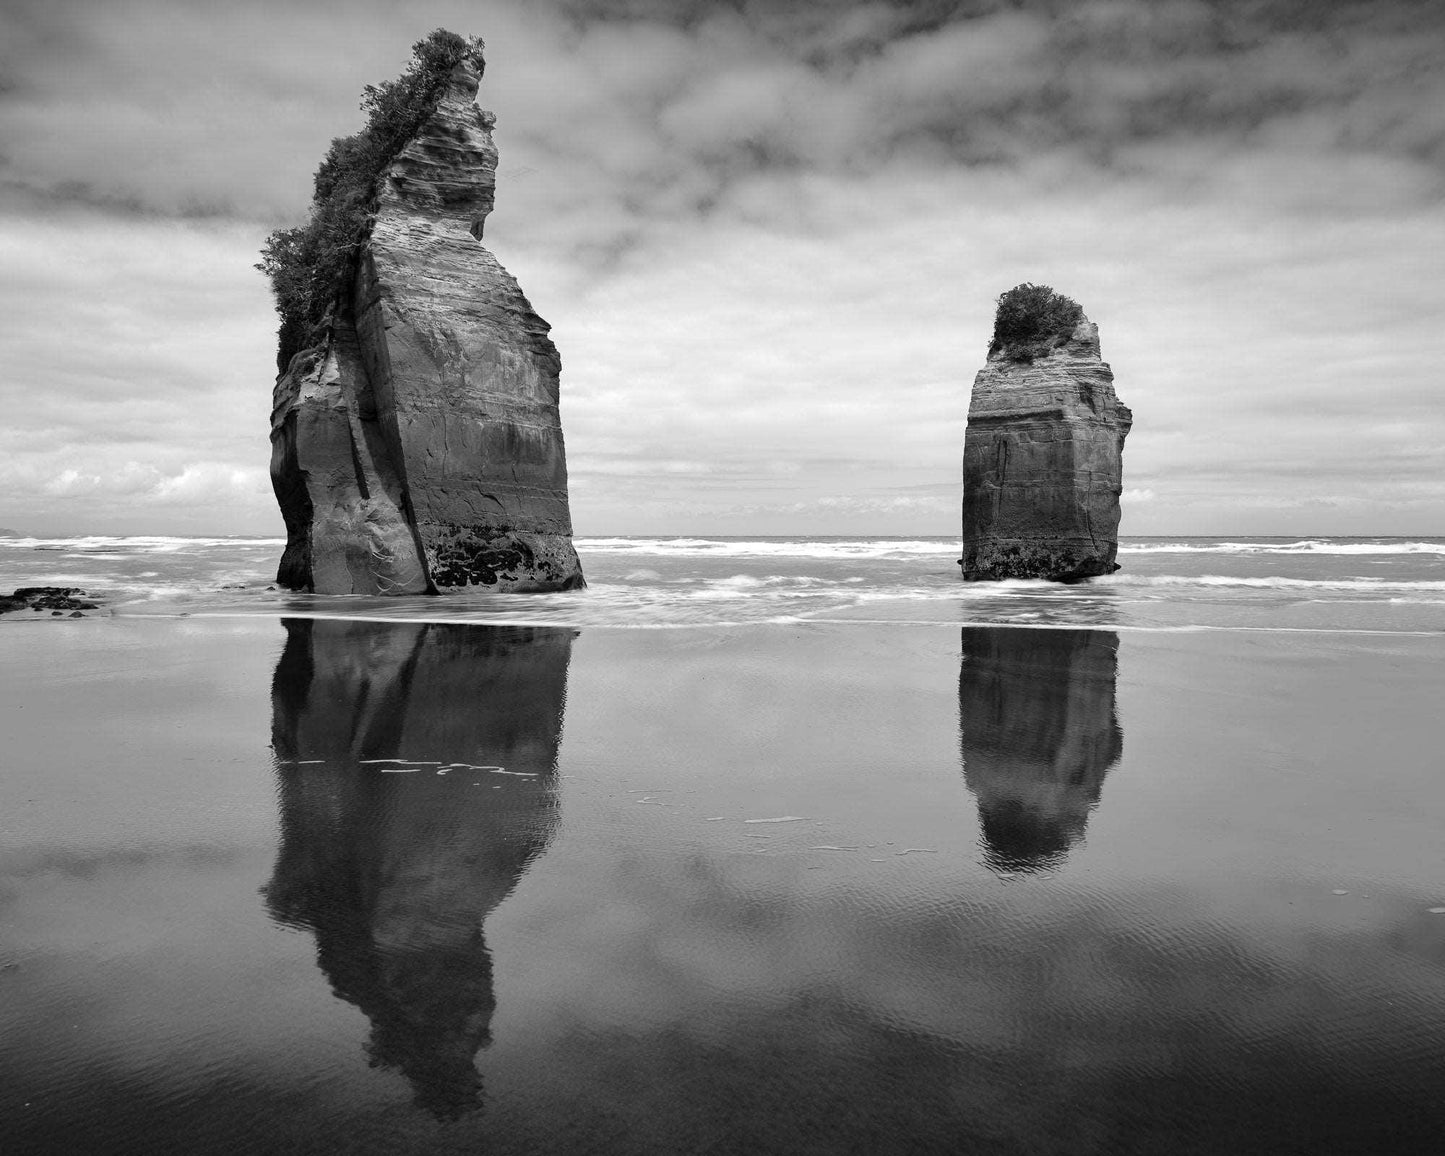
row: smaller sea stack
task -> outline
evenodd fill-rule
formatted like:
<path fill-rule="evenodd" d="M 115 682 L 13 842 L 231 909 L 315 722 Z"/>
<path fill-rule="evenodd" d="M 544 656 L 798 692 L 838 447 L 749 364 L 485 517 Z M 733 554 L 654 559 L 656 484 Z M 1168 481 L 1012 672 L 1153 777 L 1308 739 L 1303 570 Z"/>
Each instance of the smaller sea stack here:
<path fill-rule="evenodd" d="M 1028 578 L 1074 581 L 1115 571 L 1122 483 L 1122 448 L 1132 422 L 1132 412 L 1115 397 L 1112 369 L 1101 360 L 1098 330 L 1075 302 L 1045 286 L 1023 284 L 1001 295 L 988 360 L 973 384 L 964 448 L 961 567 L 964 580 Z"/>

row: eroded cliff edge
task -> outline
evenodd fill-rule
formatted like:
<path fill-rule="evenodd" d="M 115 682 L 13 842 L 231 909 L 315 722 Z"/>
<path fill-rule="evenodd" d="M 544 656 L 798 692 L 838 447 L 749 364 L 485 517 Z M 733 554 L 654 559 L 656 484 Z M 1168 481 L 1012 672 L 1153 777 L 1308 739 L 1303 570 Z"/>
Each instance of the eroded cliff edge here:
<path fill-rule="evenodd" d="M 1079 319 L 1054 340 L 1037 343 L 1022 354 L 997 340 L 973 385 L 964 448 L 961 567 L 965 579 L 1041 578 L 1070 581 L 1115 571 L 1124 442 L 1132 423 L 1132 412 L 1115 396 L 1112 370 L 1101 358 L 1097 327 L 1079 312 Z"/>
<path fill-rule="evenodd" d="M 480 59 L 464 58 L 451 69 L 432 114 L 384 168 L 376 184 L 374 216 L 336 300 L 276 382 L 273 401 L 271 475 L 289 537 L 277 576 L 281 584 L 320 593 L 415 594 L 448 587 L 480 586 L 503 591 L 561 591 L 585 584 L 571 538 L 565 451 L 558 409 L 560 362 L 546 323 L 535 313 L 516 281 L 479 241 L 493 203 L 497 152 L 490 133 L 495 119 L 474 104 L 481 75 Z"/>

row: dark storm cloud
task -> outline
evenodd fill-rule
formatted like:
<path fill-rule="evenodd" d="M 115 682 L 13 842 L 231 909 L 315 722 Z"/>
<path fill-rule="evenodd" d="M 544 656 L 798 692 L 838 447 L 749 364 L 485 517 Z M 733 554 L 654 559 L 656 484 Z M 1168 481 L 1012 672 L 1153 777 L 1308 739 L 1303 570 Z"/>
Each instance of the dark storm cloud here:
<path fill-rule="evenodd" d="M 188 220 L 235 217 L 235 207 L 228 203 L 205 203 L 185 198 L 167 206 L 147 202 L 138 194 L 101 189 L 85 181 L 67 180 L 44 186 L 25 181 L 0 179 L 0 204 L 5 204 L 14 212 L 25 214 L 42 214 L 74 208 L 93 209 L 110 216 L 144 218 L 176 217 Z"/>
<path fill-rule="evenodd" d="M 199 204 L 248 213 L 281 211 L 290 192 L 268 180 L 267 148 L 302 143 L 306 111 L 329 96 L 325 85 L 302 69 L 290 76 L 266 50 L 263 11 L 239 6 L 196 4 L 182 9 L 158 3 L 59 3 L 8 5 L 0 20 L 0 72 L 13 82 L 0 101 L 0 127 L 6 151 L 0 178 L 31 200 L 49 200 L 62 205 L 83 199 L 129 212 L 188 214 Z"/>
<path fill-rule="evenodd" d="M 480 27 L 506 53 L 489 86 L 506 105 L 510 87 L 526 90 L 511 130 L 533 148 L 597 170 L 599 194 L 615 199 L 622 215 L 715 211 L 731 185 L 756 170 L 872 169 L 911 155 L 938 164 L 1016 165 L 1058 151 L 1081 163 L 1200 177 L 1219 148 L 1284 145 L 1408 158 L 1439 171 L 1445 151 L 1445 76 L 1435 67 L 1445 10 L 1431 4 L 1205 3 L 1182 1 L 995 4 L 578 3 L 477 9 L 466 4 L 352 5 L 344 22 L 325 7 L 266 3 L 171 6 L 155 0 L 103 4 L 47 0 L 10 5 L 0 18 L 1 125 L 9 144 L 4 176 L 33 190 L 88 188 L 101 203 L 225 206 L 245 215 L 300 211 L 306 191 L 301 155 L 319 156 L 327 138 L 356 128 L 359 86 L 394 72 L 399 48 L 433 21 Z M 1197 155 L 1138 147 L 1190 141 Z"/>
<path fill-rule="evenodd" d="M 981 163 L 1018 160 L 1041 148 L 1067 148 L 1101 162 L 1132 143 L 1179 136 L 1249 138 L 1271 124 L 1321 110 L 1335 117 L 1330 144 L 1439 161 L 1445 114 L 1440 101 L 1419 100 L 1439 45 L 1445 10 L 1431 4 L 1207 3 L 1173 0 L 1146 3 L 1097 0 L 1082 3 L 906 4 L 567 4 L 581 26 L 577 45 L 624 22 L 677 32 L 712 51 L 674 92 L 653 93 L 664 129 L 685 127 L 698 101 L 720 114 L 743 112 L 726 138 L 737 154 L 762 166 L 783 163 L 878 164 L 901 149 L 935 143 L 946 157 Z M 673 130 L 670 140 L 706 160 L 718 160 L 718 137 Z M 716 77 L 737 74 L 740 60 L 749 62 L 748 100 Z M 854 132 L 818 132 L 836 115 Z M 1445 92 L 1437 76 L 1430 91 Z"/>

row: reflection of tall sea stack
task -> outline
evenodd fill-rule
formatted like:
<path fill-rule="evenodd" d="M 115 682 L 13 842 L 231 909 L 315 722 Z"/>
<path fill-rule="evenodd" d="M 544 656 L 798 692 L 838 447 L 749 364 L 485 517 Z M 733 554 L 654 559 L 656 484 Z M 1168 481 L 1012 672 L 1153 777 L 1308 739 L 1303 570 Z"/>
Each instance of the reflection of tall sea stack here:
<path fill-rule="evenodd" d="M 990 627 L 963 627 L 959 689 L 961 753 L 966 785 L 977 797 L 986 861 L 998 870 L 1029 871 L 1056 866 L 1083 834 L 1092 808 L 1097 804 L 1105 775 L 1122 755 L 1122 732 L 1115 713 L 1117 635 L 1111 631 Z"/>
<path fill-rule="evenodd" d="M 495 1004 L 491 958 L 483 934 L 483 920 L 505 898 L 550 839 L 556 824 L 555 771 L 573 630 L 287 620 L 287 641 L 273 681 L 273 742 L 278 764 L 281 842 L 273 878 L 264 893 L 277 920 L 314 931 L 319 963 L 337 996 L 361 1008 L 373 1025 L 367 1050 L 374 1065 L 398 1069 L 412 1084 L 417 1104 L 444 1118 L 478 1107 L 481 1087 L 473 1057 L 488 1042 Z"/>
<path fill-rule="evenodd" d="M 1111 368 L 1101 360 L 1097 330 L 1075 303 L 1042 286 L 1022 285 L 1000 297 L 998 318 L 986 366 L 978 373 L 973 387 L 964 449 L 961 565 L 964 579 L 1043 578 L 1069 581 L 1115 571 L 1123 443 L 1132 423 L 1131 411 L 1115 398 Z"/>
<path fill-rule="evenodd" d="M 571 536 L 565 456 L 558 409 L 560 360 L 542 321 L 511 276 L 478 241 L 493 203 L 497 154 L 490 132 L 495 119 L 473 103 L 483 67 L 478 43 L 440 33 L 417 45 L 417 58 L 402 80 L 368 91 L 373 121 L 355 137 L 336 141 L 317 174 L 311 224 L 271 235 L 263 267 L 271 275 L 283 323 L 272 419 L 272 480 L 289 535 L 277 581 L 320 593 L 408 594 L 470 584 L 515 591 L 568 589 L 584 584 Z"/>

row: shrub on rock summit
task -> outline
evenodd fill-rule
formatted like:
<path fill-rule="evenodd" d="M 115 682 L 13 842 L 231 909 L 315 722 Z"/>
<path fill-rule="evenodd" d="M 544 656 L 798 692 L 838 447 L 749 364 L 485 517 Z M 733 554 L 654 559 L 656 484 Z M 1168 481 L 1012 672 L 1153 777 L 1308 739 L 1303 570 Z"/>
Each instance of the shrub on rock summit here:
<path fill-rule="evenodd" d="M 989 349 L 990 357 L 1003 350 L 1011 360 L 1032 362 L 1036 357 L 1044 356 L 1068 340 L 1075 327 L 1084 317 L 1082 307 L 1070 298 L 1056 292 L 1049 286 L 1024 283 L 998 296 L 994 330 Z"/>
<path fill-rule="evenodd" d="M 355 135 L 334 139 L 315 175 L 310 218 L 305 225 L 275 231 L 267 237 L 257 268 L 269 277 L 280 318 L 278 368 L 284 373 L 293 355 L 305 347 L 311 330 L 350 281 L 354 258 L 370 227 L 379 175 L 435 111 L 451 70 L 465 58 L 484 69 L 482 40 L 438 29 L 413 46 L 411 61 L 398 79 L 364 87 L 360 108 L 369 114 L 366 125 Z"/>

